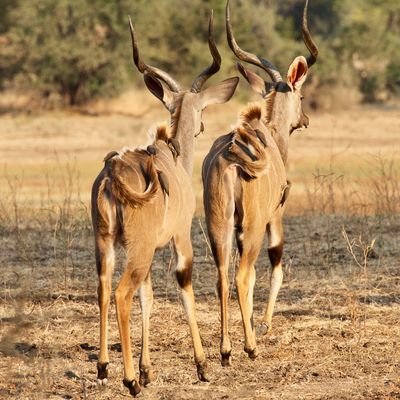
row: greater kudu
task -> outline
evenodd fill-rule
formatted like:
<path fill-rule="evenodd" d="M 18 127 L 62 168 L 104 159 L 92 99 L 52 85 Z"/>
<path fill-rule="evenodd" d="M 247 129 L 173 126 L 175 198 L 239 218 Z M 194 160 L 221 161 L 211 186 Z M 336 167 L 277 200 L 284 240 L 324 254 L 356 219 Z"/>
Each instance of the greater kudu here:
<path fill-rule="evenodd" d="M 230 20 L 228 0 L 226 7 L 226 23 L 228 42 L 235 55 L 240 59 L 262 68 L 271 77 L 272 83 L 267 82 L 256 74 L 238 64 L 239 70 L 254 90 L 263 97 L 263 101 L 249 106 L 242 113 L 237 126 L 232 132 L 217 139 L 204 160 L 202 174 L 204 189 L 204 204 L 207 227 L 213 255 L 218 269 L 218 289 L 221 311 L 221 341 L 220 348 L 222 365 L 231 365 L 231 344 L 228 332 L 228 271 L 232 245 L 232 237 L 235 232 L 240 259 L 238 264 L 235 278 L 245 337 L 244 349 L 253 360 L 258 354 L 253 323 L 253 293 L 256 276 L 254 265 L 258 257 L 266 230 L 269 238 L 268 253 L 272 265 L 271 282 L 268 304 L 260 328 L 263 335 L 270 329 L 274 306 L 283 278 L 281 261 L 283 249 L 283 234 L 282 219 L 285 201 L 288 194 L 289 186 L 286 176 L 285 166 L 287 159 L 289 135 L 295 130 L 308 126 L 308 118 L 303 112 L 301 104 L 302 96 L 300 90 L 307 76 L 308 68 L 316 61 L 318 50 L 309 33 L 307 23 L 307 1 L 304 9 L 302 29 L 304 41 L 311 54 L 307 60 L 302 56 L 296 57 L 289 68 L 285 83 L 275 66 L 267 60 L 240 49 L 234 38 Z"/>
<path fill-rule="evenodd" d="M 191 277 L 193 255 L 190 234 L 191 222 L 195 207 L 195 199 L 191 183 L 193 159 L 194 137 L 202 130 L 201 113 L 207 105 L 224 103 L 231 98 L 239 81 L 238 77 L 228 79 L 212 87 L 202 90 L 204 82 L 219 70 L 221 61 L 213 36 L 213 19 L 211 14 L 209 25 L 209 46 L 214 62 L 196 78 L 190 90 L 181 90 L 179 85 L 168 73 L 144 63 L 140 57 L 131 20 L 130 25 L 134 63 L 143 74 L 146 86 L 165 106 L 171 114 L 170 126 L 158 128 L 154 143 L 145 149 L 125 149 L 119 152 L 111 152 L 105 158 L 105 165 L 93 184 L 92 193 L 92 217 L 94 229 L 96 265 L 99 278 L 98 295 L 100 314 L 100 352 L 98 362 L 98 382 L 102 385 L 107 383 L 107 367 L 109 360 L 107 345 L 108 311 L 110 301 L 111 281 L 115 261 L 114 248 L 119 243 L 124 247 L 126 254 L 126 266 L 115 292 L 115 300 L 124 366 L 124 384 L 134 397 L 140 392 L 140 385 L 146 385 L 150 382 L 150 361 L 148 348 L 149 318 L 153 300 L 151 277 L 151 264 L 155 250 L 172 240 L 175 254 L 175 274 L 180 287 L 194 347 L 194 354 L 199 379 L 207 382 L 206 361 L 195 316 L 195 308 Z M 142 347 L 139 366 L 140 370 L 140 384 L 137 382 L 132 360 L 129 327 L 129 319 L 133 296 L 138 288 L 142 315 Z"/>

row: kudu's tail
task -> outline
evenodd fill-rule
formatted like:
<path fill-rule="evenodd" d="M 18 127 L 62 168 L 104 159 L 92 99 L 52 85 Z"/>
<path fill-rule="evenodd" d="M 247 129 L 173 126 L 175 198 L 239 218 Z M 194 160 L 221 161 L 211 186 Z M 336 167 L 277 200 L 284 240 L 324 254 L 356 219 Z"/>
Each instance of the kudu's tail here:
<path fill-rule="evenodd" d="M 154 156 L 148 155 L 146 162 L 146 167 L 143 173 L 147 184 L 147 186 L 144 192 L 139 192 L 134 190 L 129 182 L 127 182 L 127 176 L 131 176 L 131 174 L 125 174 L 124 171 L 125 166 L 124 161 L 120 159 L 113 164 L 111 170 L 111 190 L 117 201 L 118 201 L 122 204 L 126 204 L 134 208 L 140 207 L 152 200 L 156 194 L 160 186 L 158 175 L 154 162 Z"/>

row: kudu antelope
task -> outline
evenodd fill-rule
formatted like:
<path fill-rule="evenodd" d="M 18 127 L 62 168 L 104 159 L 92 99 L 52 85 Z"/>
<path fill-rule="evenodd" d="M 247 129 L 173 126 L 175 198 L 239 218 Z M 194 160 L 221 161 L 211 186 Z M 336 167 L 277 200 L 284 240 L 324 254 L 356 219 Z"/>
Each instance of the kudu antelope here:
<path fill-rule="evenodd" d="M 144 63 L 140 57 L 131 20 L 130 25 L 134 63 L 144 76 L 146 87 L 164 104 L 171 116 L 170 126 L 158 127 L 154 143 L 145 149 L 125 149 L 119 152 L 111 152 L 104 159 L 105 165 L 93 184 L 92 193 L 92 217 L 94 229 L 96 265 L 99 279 L 98 296 L 100 315 L 100 352 L 97 366 L 99 384 L 106 384 L 108 375 L 107 368 L 109 361 L 107 345 L 108 316 L 111 288 L 111 280 L 114 267 L 114 247 L 120 243 L 126 251 L 126 265 L 115 292 L 116 309 L 124 364 L 124 384 L 135 397 L 140 391 L 140 385 L 146 386 L 151 380 L 148 344 L 150 313 L 153 301 L 151 278 L 151 264 L 155 250 L 172 240 L 175 257 L 175 273 L 180 288 L 194 347 L 194 354 L 199 380 L 207 381 L 205 357 L 196 320 L 194 298 L 191 279 L 193 254 L 190 236 L 190 231 L 195 202 L 191 181 L 193 158 L 194 137 L 202 130 L 201 112 L 207 105 L 224 103 L 231 98 L 239 81 L 238 77 L 228 79 L 219 84 L 202 90 L 204 83 L 219 70 L 221 61 L 213 36 L 213 18 L 211 14 L 209 25 L 209 46 L 213 59 L 213 63 L 197 77 L 189 91 L 181 90 L 179 85 L 168 73 Z M 129 327 L 129 319 L 133 296 L 138 289 L 142 316 L 142 347 L 139 365 L 140 377 L 137 382 L 132 360 Z"/>
<path fill-rule="evenodd" d="M 308 118 L 303 112 L 301 104 L 301 87 L 306 79 L 309 67 L 316 61 L 318 50 L 309 33 L 307 22 L 307 1 L 304 9 L 302 30 L 304 41 L 311 54 L 307 60 L 302 56 L 296 57 L 289 68 L 286 83 L 274 65 L 267 60 L 242 50 L 235 41 L 230 20 L 228 0 L 226 7 L 226 25 L 228 41 L 231 49 L 240 60 L 256 65 L 265 71 L 272 78 L 272 83 L 267 82 L 255 73 L 238 64 L 238 69 L 254 90 L 262 96 L 263 100 L 244 109 L 236 127 L 232 132 L 217 139 L 204 160 L 202 174 L 204 189 L 204 204 L 207 227 L 214 259 L 218 269 L 218 292 L 220 300 L 221 320 L 221 341 L 220 348 L 222 365 L 226 366 L 231 364 L 231 344 L 228 332 L 228 272 L 233 233 L 235 235 L 240 258 L 237 268 L 235 279 L 245 338 L 244 349 L 253 360 L 258 355 L 253 320 L 253 293 L 256 277 L 254 265 L 258 257 L 266 230 L 268 234 L 268 253 L 272 267 L 270 292 L 267 307 L 259 330 L 264 334 L 270 329 L 274 306 L 283 278 L 281 261 L 283 249 L 283 233 L 282 220 L 284 205 L 289 189 L 285 168 L 288 152 L 288 142 L 290 134 L 295 130 L 308 126 Z"/>

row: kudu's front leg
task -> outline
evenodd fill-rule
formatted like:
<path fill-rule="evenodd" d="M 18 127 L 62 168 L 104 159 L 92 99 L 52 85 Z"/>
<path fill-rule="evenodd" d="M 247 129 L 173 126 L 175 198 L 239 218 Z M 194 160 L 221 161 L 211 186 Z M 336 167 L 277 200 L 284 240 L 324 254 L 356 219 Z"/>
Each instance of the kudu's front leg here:
<path fill-rule="evenodd" d="M 194 348 L 194 356 L 197 368 L 198 378 L 202 381 L 209 382 L 209 379 L 207 375 L 207 363 L 204 351 L 202 346 L 201 339 L 197 323 L 195 312 L 195 304 L 192 281 L 193 252 L 190 237 L 190 227 L 184 235 L 175 235 L 173 243 L 174 243 L 175 259 L 176 264 L 175 267 L 176 278 L 181 289 L 181 295 L 189 326 Z"/>

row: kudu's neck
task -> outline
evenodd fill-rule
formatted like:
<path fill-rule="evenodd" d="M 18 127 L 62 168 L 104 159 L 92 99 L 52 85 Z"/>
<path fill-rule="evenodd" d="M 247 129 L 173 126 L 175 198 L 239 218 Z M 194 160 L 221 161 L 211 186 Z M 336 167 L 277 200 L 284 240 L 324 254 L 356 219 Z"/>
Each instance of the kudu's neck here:
<path fill-rule="evenodd" d="M 174 130 L 175 134 L 174 136 L 178 141 L 180 145 L 180 156 L 182 164 L 187 173 L 191 178 L 193 171 L 194 147 L 194 132 L 193 123 L 186 118 L 180 118 L 176 119 L 176 126 Z"/>
<path fill-rule="evenodd" d="M 289 108 L 286 96 L 275 93 L 271 93 L 265 100 L 267 120 L 267 125 L 271 130 L 272 135 L 278 147 L 285 165 L 286 165 L 288 156 L 288 150 L 290 131 Z"/>

